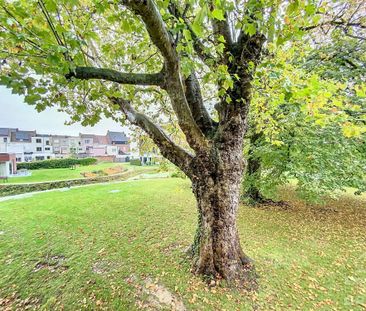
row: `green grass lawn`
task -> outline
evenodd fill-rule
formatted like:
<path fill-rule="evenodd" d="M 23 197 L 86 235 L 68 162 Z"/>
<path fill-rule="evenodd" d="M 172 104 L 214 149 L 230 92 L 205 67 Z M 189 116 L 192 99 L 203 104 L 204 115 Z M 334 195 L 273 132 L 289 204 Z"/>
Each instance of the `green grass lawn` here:
<path fill-rule="evenodd" d="M 83 178 L 82 173 L 90 172 L 104 169 L 117 166 L 122 166 L 130 169 L 139 170 L 143 170 L 147 167 L 139 166 L 133 166 L 128 163 L 112 163 L 104 162 L 93 165 L 85 166 L 79 166 L 74 169 L 67 168 L 47 169 L 31 170 L 32 176 L 17 177 L 13 177 L 9 179 L 9 183 L 28 183 L 49 181 L 58 180 L 65 180 L 72 179 Z"/>
<path fill-rule="evenodd" d="M 198 278 L 191 275 L 189 264 L 182 256 L 183 251 L 192 241 L 196 223 L 195 205 L 188 181 L 179 179 L 159 179 L 99 185 L 40 194 L 19 200 L 11 200 L 0 203 L 0 309 L 10 309 L 77 310 L 133 310 L 145 307 L 150 311 L 154 303 L 154 288 L 169 290 L 176 298 L 181 300 L 188 310 L 365 310 L 366 300 L 366 201 L 349 196 L 321 207 L 306 205 L 294 200 L 287 208 L 271 206 L 258 208 L 241 207 L 238 218 L 240 235 L 243 247 L 250 256 L 255 259 L 260 285 L 258 292 L 250 293 L 218 287 L 209 288 Z M 290 189 L 283 194 L 286 199 L 292 199 L 294 193 Z"/>

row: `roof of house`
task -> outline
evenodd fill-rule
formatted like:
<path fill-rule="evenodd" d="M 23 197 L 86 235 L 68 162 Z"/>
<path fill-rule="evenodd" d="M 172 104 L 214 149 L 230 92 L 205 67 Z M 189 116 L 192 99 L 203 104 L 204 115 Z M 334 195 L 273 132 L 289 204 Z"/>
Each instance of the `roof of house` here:
<path fill-rule="evenodd" d="M 81 133 L 79 134 L 80 138 L 93 138 L 96 136 L 93 134 L 83 134 Z"/>
<path fill-rule="evenodd" d="M 108 131 L 107 134 L 108 138 L 111 143 L 128 142 L 129 139 L 128 138 L 124 132 L 114 132 Z"/>
<path fill-rule="evenodd" d="M 79 139 L 79 136 L 75 136 L 63 135 L 51 135 L 49 136 L 53 139 Z"/>
<path fill-rule="evenodd" d="M 38 134 L 35 136 L 40 137 L 50 137 L 50 135 L 48 134 Z"/>
<path fill-rule="evenodd" d="M 109 142 L 108 137 L 105 135 L 94 135 L 94 143 L 102 145 L 107 145 Z"/>
<path fill-rule="evenodd" d="M 13 132 L 11 134 L 11 141 L 15 142 L 20 141 L 31 141 L 31 137 L 37 136 L 35 131 L 21 131 L 17 130 L 19 131 Z"/>
<path fill-rule="evenodd" d="M 10 136 L 10 133 L 16 131 L 17 131 L 17 129 L 11 128 L 0 128 L 0 136 Z"/>

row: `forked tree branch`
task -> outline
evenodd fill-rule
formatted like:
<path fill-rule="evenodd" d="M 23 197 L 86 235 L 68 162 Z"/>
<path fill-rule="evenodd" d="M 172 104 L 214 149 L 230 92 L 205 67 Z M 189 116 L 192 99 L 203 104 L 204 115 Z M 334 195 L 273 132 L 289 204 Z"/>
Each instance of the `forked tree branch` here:
<path fill-rule="evenodd" d="M 154 44 L 160 51 L 165 60 L 164 64 L 165 84 L 165 88 L 170 98 L 173 109 L 177 117 L 179 125 L 186 137 L 187 141 L 191 148 L 197 151 L 207 148 L 208 143 L 203 133 L 195 121 L 193 117 L 187 101 L 179 65 L 179 56 L 176 50 L 175 43 L 164 22 L 160 13 L 153 0 L 121 0 L 121 3 L 133 11 L 137 15 L 141 17 L 145 25 L 151 39 Z"/>
<path fill-rule="evenodd" d="M 154 124 L 145 114 L 137 112 L 132 106 L 129 101 L 121 98 L 111 97 L 110 99 L 113 103 L 118 105 L 125 116 L 130 123 L 139 127 L 146 132 L 149 136 L 159 148 L 163 156 L 176 165 L 188 176 L 190 175 L 190 165 L 194 155 L 192 155 L 182 148 L 174 143 L 159 126 Z"/>

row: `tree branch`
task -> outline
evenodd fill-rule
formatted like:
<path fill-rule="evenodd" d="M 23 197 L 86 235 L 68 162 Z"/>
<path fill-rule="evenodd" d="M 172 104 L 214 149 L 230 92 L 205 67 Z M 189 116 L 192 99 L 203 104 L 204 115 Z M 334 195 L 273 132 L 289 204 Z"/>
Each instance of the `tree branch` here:
<path fill-rule="evenodd" d="M 139 127 L 144 130 L 159 148 L 163 156 L 179 167 L 188 177 L 190 174 L 190 165 L 194 155 L 192 155 L 182 148 L 176 145 L 165 133 L 160 127 L 156 125 L 145 115 L 136 111 L 132 106 L 129 101 L 119 98 L 113 97 L 109 99 L 114 103 L 118 105 L 125 116 L 130 123 Z"/>
<path fill-rule="evenodd" d="M 164 76 L 162 72 L 158 73 L 151 74 L 135 73 L 123 73 L 115 70 L 103 68 L 89 67 L 78 67 L 73 71 L 66 75 L 67 80 L 73 77 L 81 80 L 98 79 L 116 82 L 120 84 L 145 85 L 152 85 L 163 86 L 164 82 Z"/>
<path fill-rule="evenodd" d="M 212 19 L 212 23 L 213 31 L 216 43 L 219 44 L 220 41 L 217 39 L 221 36 L 224 38 L 225 42 L 225 47 L 224 54 L 232 51 L 233 43 L 233 38 L 229 24 L 228 15 L 227 17 L 227 12 L 224 13 L 225 19 L 226 20 L 218 20 L 214 18 Z M 211 10 L 215 8 L 212 1 L 210 1 L 209 6 Z"/>
<path fill-rule="evenodd" d="M 214 128 L 214 123 L 204 105 L 200 87 L 198 80 L 194 72 L 192 72 L 185 81 L 186 91 L 186 98 L 193 116 L 197 124 L 206 136 L 210 134 Z"/>
<path fill-rule="evenodd" d="M 194 31 L 190 23 L 185 16 L 185 14 L 180 12 L 179 8 L 175 2 L 170 2 L 168 8 L 169 8 L 169 12 L 178 20 L 183 20 L 188 30 L 190 31 L 193 42 L 193 47 L 196 53 L 203 63 L 210 67 L 217 63 L 217 59 L 212 54 L 205 50 L 205 46 L 201 40 Z M 186 9 L 189 7 L 187 5 Z"/>
<path fill-rule="evenodd" d="M 354 27 L 362 29 L 366 29 L 366 25 L 364 25 L 360 23 L 350 22 L 342 20 L 337 21 L 335 20 L 332 20 L 321 23 L 317 24 L 318 25 L 313 25 L 305 27 L 301 27 L 300 29 L 306 31 L 307 31 L 320 27 L 328 25 L 335 26 Z"/>
<path fill-rule="evenodd" d="M 140 16 L 145 24 L 147 30 L 153 43 L 160 51 L 165 60 L 164 68 L 165 82 L 164 87 L 170 98 L 173 109 L 177 117 L 179 125 L 186 137 L 187 141 L 191 148 L 196 151 L 201 150 L 207 147 L 208 143 L 204 135 L 194 119 L 191 112 L 187 101 L 179 65 L 179 56 L 176 50 L 174 41 L 171 35 L 168 31 L 160 13 L 153 0 L 121 0 L 121 3 L 128 7 L 136 14 Z"/>
<path fill-rule="evenodd" d="M 176 51 L 174 47 L 174 41 L 170 33 L 168 32 L 164 22 L 158 9 L 152 0 L 121 0 L 121 3 L 130 9 L 136 14 L 140 16 L 145 24 L 150 37 L 155 46 L 158 48 L 163 56 L 169 64 L 178 64 L 178 57 Z"/>

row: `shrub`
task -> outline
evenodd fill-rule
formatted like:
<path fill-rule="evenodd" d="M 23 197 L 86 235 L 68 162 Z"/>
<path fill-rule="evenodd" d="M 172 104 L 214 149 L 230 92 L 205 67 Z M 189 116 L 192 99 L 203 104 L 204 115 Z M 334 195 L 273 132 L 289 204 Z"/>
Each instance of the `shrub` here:
<path fill-rule="evenodd" d="M 184 179 L 187 178 L 187 177 L 184 172 L 177 168 L 171 175 L 171 177 L 176 178 L 180 178 Z"/>
<path fill-rule="evenodd" d="M 163 159 L 159 164 L 159 168 L 158 171 L 161 172 L 168 172 L 170 167 L 169 166 L 169 162 L 167 160 Z"/>
<path fill-rule="evenodd" d="M 31 169 L 29 170 L 45 169 L 64 168 L 68 168 L 74 165 L 80 165 L 85 166 L 95 164 L 98 160 L 94 158 L 74 159 L 76 158 L 67 158 L 65 159 L 56 159 L 39 161 L 31 162 L 18 163 L 17 166 L 18 169 Z"/>
<path fill-rule="evenodd" d="M 130 160 L 130 165 L 141 166 L 142 166 L 142 164 L 140 160 L 141 159 L 134 159 Z"/>

